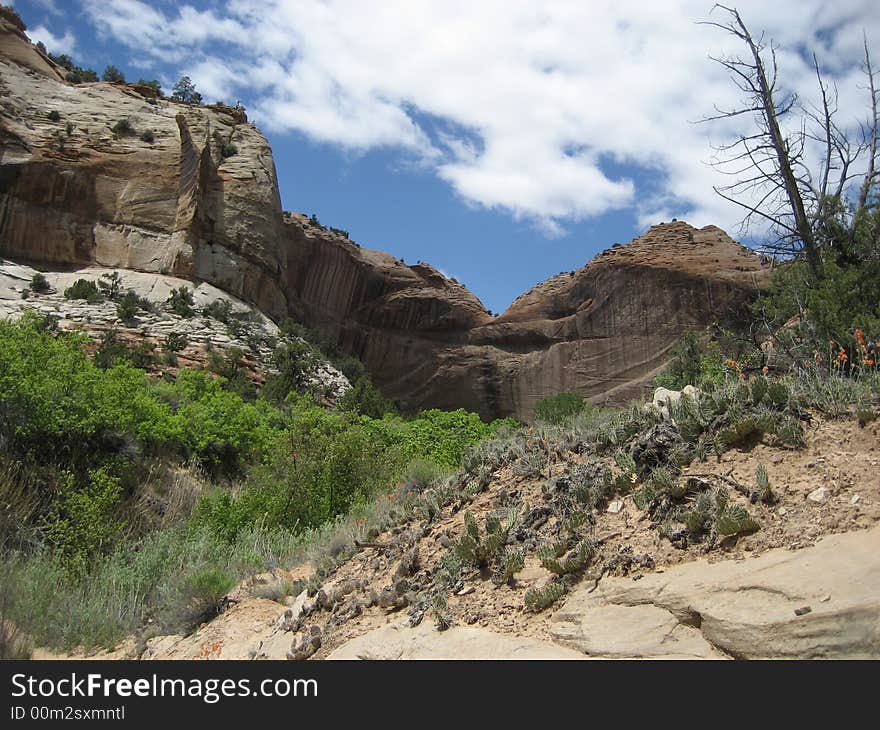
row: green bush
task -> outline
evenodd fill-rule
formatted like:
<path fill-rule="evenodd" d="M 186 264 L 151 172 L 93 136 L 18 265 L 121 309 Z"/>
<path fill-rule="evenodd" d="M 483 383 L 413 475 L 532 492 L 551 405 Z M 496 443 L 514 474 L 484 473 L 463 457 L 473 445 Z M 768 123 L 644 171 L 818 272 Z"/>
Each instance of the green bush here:
<path fill-rule="evenodd" d="M 61 121 L 61 114 L 56 110 L 51 110 L 47 115 L 47 117 L 50 121 L 57 122 Z"/>
<path fill-rule="evenodd" d="M 581 395 L 574 393 L 560 393 L 538 401 L 535 406 L 535 420 L 546 423 L 559 424 L 582 412 L 588 406 Z"/>
<path fill-rule="evenodd" d="M 45 276 L 41 273 L 37 272 L 33 276 L 29 284 L 29 289 L 36 293 L 46 293 L 50 291 L 51 287 Z"/>
<path fill-rule="evenodd" d="M 190 318 L 195 314 L 193 294 L 191 290 L 186 286 L 182 286 L 172 290 L 166 301 L 167 307 L 174 313 L 183 318 Z"/>
<path fill-rule="evenodd" d="M 119 361 L 129 361 L 128 350 L 125 344 L 118 340 L 118 334 L 115 328 L 104 332 L 100 344 L 93 357 L 93 363 L 98 367 L 105 370 L 111 368 Z"/>
<path fill-rule="evenodd" d="M 237 146 L 231 142 L 226 142 L 221 148 L 221 158 L 226 159 L 237 154 L 238 150 Z"/>
<path fill-rule="evenodd" d="M 673 390 L 680 390 L 688 385 L 709 389 L 724 382 L 726 376 L 720 348 L 717 342 L 711 342 L 703 349 L 698 334 L 692 331 L 685 334 L 671 352 L 671 359 L 662 373 L 655 378 L 656 385 Z"/>
<path fill-rule="evenodd" d="M 103 297 L 98 287 L 95 282 L 84 279 L 78 279 L 69 287 L 64 292 L 64 297 L 68 299 L 80 299 L 85 300 L 91 304 L 103 302 Z"/>
<path fill-rule="evenodd" d="M 106 468 L 100 468 L 89 473 L 88 481 L 84 488 L 76 488 L 73 475 L 67 475 L 67 479 L 44 522 L 46 538 L 67 571 L 77 575 L 85 574 L 93 559 L 110 549 L 119 537 L 125 525 L 113 515 L 119 504 L 123 490 L 117 477 L 112 476 Z"/>
<path fill-rule="evenodd" d="M 116 82 L 125 83 L 125 77 L 123 72 L 113 65 L 108 65 L 105 69 L 102 75 L 102 81 L 109 82 Z"/>
<path fill-rule="evenodd" d="M 345 392 L 338 402 L 338 407 L 342 410 L 350 411 L 373 418 L 379 419 L 388 414 L 392 416 L 397 414 L 398 410 L 394 401 L 385 398 L 375 387 L 367 376 L 362 376 L 353 382 L 351 388 Z"/>
<path fill-rule="evenodd" d="M 148 129 L 141 133 L 140 140 L 147 143 L 152 144 L 155 142 L 155 134 L 152 130 Z"/>
<path fill-rule="evenodd" d="M 130 290 L 118 299 L 116 310 L 117 317 L 124 322 L 128 322 L 134 319 L 140 310 L 140 297 L 134 291 Z"/>
<path fill-rule="evenodd" d="M 128 118 L 121 118 L 113 125 L 112 130 L 116 137 L 120 137 L 136 133 L 133 126 Z"/>

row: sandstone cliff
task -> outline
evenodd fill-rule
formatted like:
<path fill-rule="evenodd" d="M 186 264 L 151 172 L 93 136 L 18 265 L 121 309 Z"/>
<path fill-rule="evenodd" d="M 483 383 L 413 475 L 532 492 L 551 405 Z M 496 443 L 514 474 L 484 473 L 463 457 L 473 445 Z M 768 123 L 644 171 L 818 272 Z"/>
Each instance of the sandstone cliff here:
<path fill-rule="evenodd" d="M 408 266 L 388 255 L 362 249 L 343 238 L 316 229 L 302 216 L 287 216 L 288 291 L 291 309 L 302 319 L 331 332 L 366 365 L 383 391 L 413 407 L 469 408 L 488 418 L 511 415 L 529 419 L 538 400 L 558 392 L 574 390 L 598 402 L 626 400 L 638 394 L 667 360 L 670 349 L 687 329 L 700 328 L 731 313 L 768 281 L 769 265 L 714 226 L 698 230 L 681 221 L 657 226 L 628 244 L 607 250 L 579 270 L 552 277 L 518 298 L 504 314 L 493 319 L 472 294 L 427 265 Z"/>
<path fill-rule="evenodd" d="M 92 265 L 168 275 L 211 284 L 255 305 L 276 321 L 287 315 L 337 338 L 343 348 L 361 359 L 382 391 L 410 408 L 468 408 L 488 417 L 514 415 L 528 420 L 538 399 L 560 391 L 576 391 L 598 402 L 634 396 L 664 362 L 671 346 L 688 328 L 705 326 L 749 298 L 769 273 L 759 258 L 712 226 L 698 231 L 682 221 L 658 226 L 626 246 L 605 252 L 580 270 L 549 279 L 518 298 L 504 315 L 494 319 L 472 293 L 425 263 L 409 266 L 389 255 L 363 249 L 339 232 L 311 224 L 305 216 L 283 213 L 272 154 L 266 138 L 236 109 L 175 104 L 135 85 L 103 83 L 69 84 L 8 20 L 0 17 L 0 255 L 57 269 Z M 231 142 L 237 152 L 224 156 L 224 146 Z"/>

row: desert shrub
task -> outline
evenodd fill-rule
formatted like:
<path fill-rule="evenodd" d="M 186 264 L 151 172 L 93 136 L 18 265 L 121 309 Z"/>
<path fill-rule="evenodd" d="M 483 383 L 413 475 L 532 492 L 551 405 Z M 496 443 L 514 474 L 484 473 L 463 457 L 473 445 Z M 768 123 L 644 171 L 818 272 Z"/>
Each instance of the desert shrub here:
<path fill-rule="evenodd" d="M 47 117 L 50 121 L 57 122 L 61 121 L 61 114 L 56 110 L 51 110 L 47 115 Z"/>
<path fill-rule="evenodd" d="M 140 140 L 147 143 L 152 144 L 155 142 L 155 134 L 153 130 L 149 129 L 141 133 Z"/>
<path fill-rule="evenodd" d="M 180 352 L 186 348 L 188 344 L 188 339 L 185 335 L 175 332 L 171 332 L 166 337 L 163 347 L 166 352 L 176 353 Z"/>
<path fill-rule="evenodd" d="M 140 310 L 140 299 L 134 291 L 130 290 L 118 299 L 116 309 L 117 317 L 124 322 L 128 322 L 134 319 Z"/>
<path fill-rule="evenodd" d="M 125 77 L 123 72 L 113 65 L 108 65 L 105 69 L 102 75 L 102 81 L 109 82 L 125 82 Z"/>
<path fill-rule="evenodd" d="M 210 317 L 224 323 L 228 323 L 233 313 L 233 307 L 229 300 L 219 298 L 202 307 L 201 312 L 203 316 Z"/>
<path fill-rule="evenodd" d="M 151 367 L 155 364 L 155 344 L 147 340 L 142 339 L 131 346 L 128 350 L 128 358 L 134 368 L 147 369 Z"/>
<path fill-rule="evenodd" d="M 174 627 L 192 628 L 216 615 L 221 610 L 223 598 L 234 586 L 236 581 L 229 573 L 220 567 L 212 566 L 194 573 L 183 582 L 180 588 L 180 596 L 174 610 L 165 612 L 163 623 Z"/>
<path fill-rule="evenodd" d="M 11 600 L 10 592 L 12 587 L 8 574 L 10 570 L 4 565 L 0 570 L 0 661 L 17 660 L 26 660 L 31 658 L 32 650 L 27 638 L 13 620 L 9 611 Z"/>
<path fill-rule="evenodd" d="M 581 395 L 574 393 L 560 393 L 539 401 L 535 406 L 535 420 L 547 423 L 560 424 L 583 411 L 587 406 Z"/>
<path fill-rule="evenodd" d="M 424 459 L 415 459 L 409 463 L 401 476 L 400 481 L 404 493 L 418 493 L 423 491 L 429 487 L 437 480 L 443 476 L 445 472 L 432 462 Z"/>
<path fill-rule="evenodd" d="M 100 344 L 93 356 L 93 363 L 100 368 L 106 370 L 114 366 L 119 361 L 127 361 L 129 354 L 128 350 L 125 344 L 118 339 L 118 332 L 114 329 L 110 329 L 103 333 Z"/>
<path fill-rule="evenodd" d="M 725 382 L 725 372 L 718 342 L 711 342 L 704 348 L 697 333 L 692 331 L 686 333 L 672 350 L 670 360 L 663 372 L 655 378 L 655 383 L 659 386 L 674 390 L 680 390 L 687 385 L 706 388 L 707 384 L 715 385 Z"/>
<path fill-rule="evenodd" d="M 222 145 L 221 150 L 221 158 L 226 159 L 237 154 L 238 150 L 237 146 L 231 142 L 227 142 Z"/>
<path fill-rule="evenodd" d="M 102 274 L 97 282 L 97 286 L 104 297 L 113 301 L 118 299 L 122 292 L 122 278 L 117 270 L 107 274 Z"/>
<path fill-rule="evenodd" d="M 318 357 L 312 348 L 305 342 L 295 339 L 288 339 L 277 346 L 273 356 L 273 363 L 279 372 L 268 376 L 262 390 L 263 396 L 270 401 L 276 403 L 282 403 L 290 393 L 304 393 L 310 383 L 319 363 Z"/>
<path fill-rule="evenodd" d="M 180 287 L 172 290 L 166 301 L 166 306 L 174 313 L 183 318 L 191 318 L 195 313 L 194 302 L 192 290 L 185 286 Z"/>
<path fill-rule="evenodd" d="M 132 134 L 136 131 L 128 118 L 121 118 L 113 125 L 112 130 L 116 137 L 120 137 Z"/>
<path fill-rule="evenodd" d="M 163 94 L 160 82 L 157 80 L 146 80 L 142 78 L 137 81 L 137 85 L 145 86 L 151 88 L 156 91 L 157 95 L 162 98 Z"/>
<path fill-rule="evenodd" d="M 104 298 L 95 282 L 84 279 L 77 279 L 71 286 L 64 290 L 64 297 L 68 299 L 80 299 L 85 300 L 91 304 L 102 302 Z"/>
<path fill-rule="evenodd" d="M 46 293 L 51 290 L 51 286 L 45 276 L 41 273 L 38 272 L 33 275 L 29 284 L 29 289 L 36 293 Z"/>

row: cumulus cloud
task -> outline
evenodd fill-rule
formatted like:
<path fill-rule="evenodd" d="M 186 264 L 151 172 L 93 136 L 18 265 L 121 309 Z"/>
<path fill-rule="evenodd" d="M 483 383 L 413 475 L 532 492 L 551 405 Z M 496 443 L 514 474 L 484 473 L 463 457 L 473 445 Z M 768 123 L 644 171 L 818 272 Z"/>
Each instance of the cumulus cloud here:
<path fill-rule="evenodd" d="M 74 53 L 76 48 L 76 39 L 74 34 L 69 30 L 65 32 L 63 36 L 56 36 L 44 26 L 40 25 L 35 28 L 28 28 L 27 34 L 34 43 L 42 42 L 51 53 L 58 54 L 65 54 L 70 55 Z"/>
<path fill-rule="evenodd" d="M 550 237 L 564 234 L 565 224 L 619 209 L 632 209 L 642 225 L 678 215 L 700 225 L 713 222 L 730 228 L 740 213 L 711 192 L 720 175 L 708 163 L 712 144 L 727 140 L 747 118 L 711 125 L 693 123 L 719 106 L 734 107 L 739 99 L 724 71 L 707 56 L 743 51 L 722 31 L 696 23 L 718 17 L 710 2 L 621 0 L 572 1 L 505 0 L 362 3 L 358 0 L 233 0 L 206 8 L 192 4 L 148 4 L 139 0 L 82 0 L 98 30 L 189 75 L 211 97 L 244 100 L 262 125 L 274 132 L 296 131 L 358 153 L 377 147 L 397 149 L 428 167 L 468 203 L 498 210 L 528 222 Z M 858 88 L 862 33 L 880 39 L 880 12 L 873 0 L 842 0 L 833 4 L 818 0 L 742 0 L 737 6 L 754 32 L 764 30 L 782 45 L 778 58 L 784 82 L 812 94 L 816 88 L 805 49 L 816 50 L 828 79 L 839 84 L 842 119 L 855 126 L 865 105 Z"/>

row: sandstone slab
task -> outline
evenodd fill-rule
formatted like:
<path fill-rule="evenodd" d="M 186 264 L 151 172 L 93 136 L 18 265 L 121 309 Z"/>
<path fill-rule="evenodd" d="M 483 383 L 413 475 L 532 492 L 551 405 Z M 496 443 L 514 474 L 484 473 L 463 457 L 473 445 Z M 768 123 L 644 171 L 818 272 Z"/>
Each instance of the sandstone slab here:
<path fill-rule="evenodd" d="M 870 530 L 828 536 L 816 545 L 796 551 L 775 549 L 753 559 L 712 563 L 701 561 L 675 566 L 660 574 L 648 574 L 636 582 L 626 578 L 606 578 L 592 595 L 587 586 L 575 590 L 554 617 L 551 633 L 557 640 L 595 656 L 655 656 L 685 648 L 688 655 L 703 656 L 721 654 L 737 658 L 880 658 L 880 526 Z"/>
<path fill-rule="evenodd" d="M 352 659 L 378 659 L 383 660 L 418 659 L 585 659 L 582 653 L 563 647 L 534 639 L 503 635 L 484 629 L 472 627 L 454 627 L 442 632 L 438 631 L 427 621 L 415 628 L 394 624 L 385 626 L 351 640 L 331 652 L 327 658 L 331 660 Z"/>

